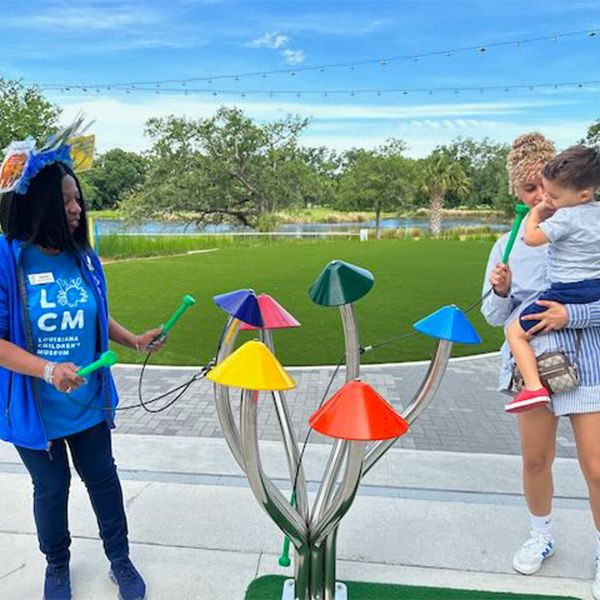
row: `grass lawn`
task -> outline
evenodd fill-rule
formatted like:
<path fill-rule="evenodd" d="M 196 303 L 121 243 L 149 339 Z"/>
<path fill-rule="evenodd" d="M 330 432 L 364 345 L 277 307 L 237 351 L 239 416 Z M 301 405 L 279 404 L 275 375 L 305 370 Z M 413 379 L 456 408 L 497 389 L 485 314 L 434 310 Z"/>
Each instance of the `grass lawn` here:
<path fill-rule="evenodd" d="M 451 589 L 359 582 L 351 581 L 347 583 L 349 600 L 570 600 L 576 600 L 572 597 L 539 595 L 531 594 L 520 594 L 497 592 L 488 592 L 472 590 Z M 245 600 L 280 600 L 282 588 L 286 577 L 280 576 L 264 576 L 253 581 L 246 592 Z"/>
<path fill-rule="evenodd" d="M 178 365 L 200 365 L 213 356 L 226 315 L 211 302 L 214 295 L 247 287 L 270 294 L 303 324 L 300 329 L 277 331 L 274 336 L 280 359 L 287 365 L 336 364 L 343 353 L 343 339 L 338 309 L 317 306 L 308 299 L 307 290 L 324 266 L 331 260 L 340 258 L 371 270 L 375 277 L 375 284 L 370 293 L 356 304 L 362 345 L 374 344 L 411 330 L 412 323 L 444 305 L 453 303 L 463 308 L 473 303 L 480 295 L 483 273 L 492 241 L 383 240 L 378 242 L 336 241 L 297 244 L 275 243 L 271 245 L 240 248 L 223 248 L 211 253 L 155 259 L 118 262 L 106 265 L 112 316 L 132 330 L 139 331 L 164 323 L 178 306 L 184 294 L 192 294 L 198 302 L 172 331 L 170 342 L 155 362 Z M 363 355 L 364 362 L 391 362 L 423 359 L 431 356 L 434 343 L 432 339 L 419 335 L 404 341 Z M 468 315 L 484 341 L 480 346 L 455 346 L 454 356 L 498 350 L 502 340 L 502 331 L 488 327 L 477 309 Z M 121 361 L 132 362 L 142 360 L 134 353 L 117 348 Z"/>

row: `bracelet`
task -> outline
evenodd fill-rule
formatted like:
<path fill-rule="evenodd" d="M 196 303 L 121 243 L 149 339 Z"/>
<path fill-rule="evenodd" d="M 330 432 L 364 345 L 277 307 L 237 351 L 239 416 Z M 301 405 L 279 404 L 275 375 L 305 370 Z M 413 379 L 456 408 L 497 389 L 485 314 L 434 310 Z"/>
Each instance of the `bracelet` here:
<path fill-rule="evenodd" d="M 57 363 L 49 361 L 44 365 L 44 369 L 43 380 L 50 385 L 54 385 L 53 381 L 54 371 Z"/>

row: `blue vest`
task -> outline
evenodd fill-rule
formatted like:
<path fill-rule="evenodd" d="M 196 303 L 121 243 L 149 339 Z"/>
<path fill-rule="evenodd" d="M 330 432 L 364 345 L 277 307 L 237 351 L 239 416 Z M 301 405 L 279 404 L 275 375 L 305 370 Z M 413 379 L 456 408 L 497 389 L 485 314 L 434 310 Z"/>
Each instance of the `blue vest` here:
<path fill-rule="evenodd" d="M 0 366 L 0 439 L 29 449 L 49 449 L 49 441 L 43 425 L 40 409 L 39 387 L 41 380 L 16 373 Z M 25 275 L 23 271 L 21 251 L 23 243 L 15 240 L 9 243 L 4 236 L 0 236 L 0 286 L 7 304 L 6 309 L 8 316 L 8 331 L 7 340 L 28 351 L 33 353 L 33 343 L 29 319 L 26 306 L 27 297 Z M 77 258 L 82 275 L 95 295 L 98 311 L 98 349 L 96 359 L 103 352 L 108 350 L 108 309 L 106 283 L 99 259 L 92 251 L 88 250 L 79 254 Z M 109 425 L 113 427 L 114 410 L 119 402 L 113 379 L 109 369 L 101 369 L 100 374 L 100 391 L 106 407 L 105 418 Z"/>

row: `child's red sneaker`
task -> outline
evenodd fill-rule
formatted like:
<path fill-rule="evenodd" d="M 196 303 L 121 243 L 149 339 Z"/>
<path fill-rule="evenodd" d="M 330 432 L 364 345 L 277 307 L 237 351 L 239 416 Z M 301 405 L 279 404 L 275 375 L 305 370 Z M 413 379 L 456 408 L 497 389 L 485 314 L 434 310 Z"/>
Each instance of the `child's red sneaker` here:
<path fill-rule="evenodd" d="M 548 391 L 545 387 L 542 387 L 537 390 L 530 390 L 523 388 L 509 403 L 505 405 L 505 411 L 511 413 L 515 413 L 527 411 L 537 407 L 547 405 L 550 400 L 550 395 Z"/>

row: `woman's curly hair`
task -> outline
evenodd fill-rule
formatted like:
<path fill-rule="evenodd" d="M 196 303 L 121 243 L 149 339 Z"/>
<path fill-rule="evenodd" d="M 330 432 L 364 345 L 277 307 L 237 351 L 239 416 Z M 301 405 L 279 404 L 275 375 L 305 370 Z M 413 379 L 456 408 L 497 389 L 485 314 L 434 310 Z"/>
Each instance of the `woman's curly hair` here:
<path fill-rule="evenodd" d="M 538 132 L 531 132 L 522 135 L 516 138 L 513 143 L 507 159 L 507 167 L 509 178 L 509 192 L 516 195 L 517 191 L 517 186 L 531 179 L 541 175 L 543 169 L 546 163 L 556 155 L 555 147 L 553 143 Z"/>

